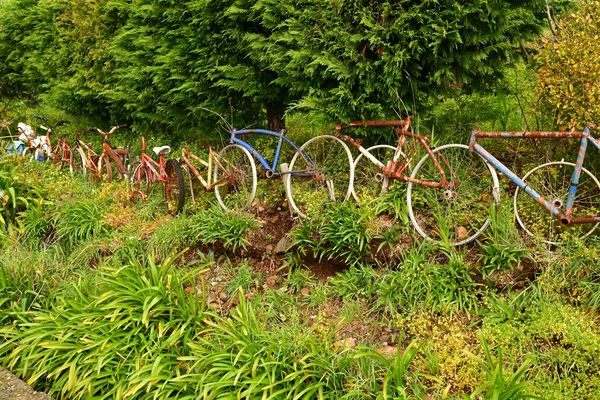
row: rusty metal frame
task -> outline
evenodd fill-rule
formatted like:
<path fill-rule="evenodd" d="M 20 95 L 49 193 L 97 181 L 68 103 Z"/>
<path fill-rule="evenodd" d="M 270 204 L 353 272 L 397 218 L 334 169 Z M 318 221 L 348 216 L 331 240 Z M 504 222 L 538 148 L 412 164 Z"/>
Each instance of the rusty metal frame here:
<path fill-rule="evenodd" d="M 379 120 L 355 121 L 345 124 L 338 124 L 334 133 L 334 136 L 353 145 L 357 150 L 377 166 L 385 176 L 391 179 L 396 179 L 421 185 L 434 188 L 445 188 L 454 187 L 459 185 L 456 175 L 442 154 L 434 154 L 429 146 L 430 138 L 426 136 L 417 134 L 410 132 L 410 128 L 413 117 L 409 115 L 406 120 Z M 361 139 L 356 139 L 341 133 L 342 129 L 354 127 L 393 127 L 398 135 L 398 143 L 394 157 L 390 165 L 386 166 L 363 147 Z M 433 162 L 435 167 L 441 175 L 441 179 L 437 181 L 420 180 L 406 175 L 405 172 L 412 159 L 408 156 L 405 162 L 399 163 L 399 158 L 408 137 L 424 149 Z M 451 173 L 453 179 L 449 182 L 441 165 L 442 164 L 447 167 Z"/>
<path fill-rule="evenodd" d="M 224 181 L 229 179 L 228 170 L 218 161 L 218 154 L 211 145 L 209 149 L 208 162 L 190 151 L 187 147 L 183 147 L 180 159 L 181 163 L 186 165 L 201 184 L 207 192 L 212 191 Z M 214 165 L 227 173 L 226 175 L 217 181 L 213 181 L 213 169 Z M 191 159 L 207 168 L 207 173 L 205 180 L 202 175 L 190 159 Z"/>
<path fill-rule="evenodd" d="M 591 136 L 589 125 L 583 131 L 577 132 L 492 132 L 473 130 L 470 140 L 469 149 L 479 154 L 485 159 L 496 169 L 501 172 L 535 201 L 544 207 L 551 214 L 557 218 L 561 225 L 565 226 L 575 224 L 582 224 L 600 222 L 600 214 L 580 217 L 572 217 L 573 207 L 587 149 L 589 141 L 600 151 L 600 142 Z M 561 212 L 558 208 L 525 182 L 478 143 L 477 140 L 481 138 L 488 138 L 493 139 L 497 138 L 510 139 L 516 138 L 521 139 L 557 139 L 561 140 L 572 139 L 581 139 L 580 146 L 577 157 L 565 208 L 565 213 Z"/>

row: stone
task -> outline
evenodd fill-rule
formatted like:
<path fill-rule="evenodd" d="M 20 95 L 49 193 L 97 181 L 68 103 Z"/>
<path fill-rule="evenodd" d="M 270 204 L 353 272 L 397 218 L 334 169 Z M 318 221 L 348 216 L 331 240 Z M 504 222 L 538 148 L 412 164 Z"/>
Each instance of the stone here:
<path fill-rule="evenodd" d="M 395 356 L 398 348 L 395 346 L 391 346 L 385 345 L 377 348 L 377 352 L 385 356 Z"/>
<path fill-rule="evenodd" d="M 34 391 L 31 387 L 4 368 L 0 367 L 0 399 L 5 400 L 52 400 L 51 397 L 44 393 Z"/>
<path fill-rule="evenodd" d="M 284 253 L 288 251 L 291 245 L 291 241 L 289 237 L 286 235 L 284 235 L 275 246 L 274 251 L 277 255 L 278 254 Z"/>
<path fill-rule="evenodd" d="M 209 293 L 206 297 L 206 303 L 209 304 L 215 303 L 217 301 L 217 297 L 216 294 L 212 293 Z"/>
<path fill-rule="evenodd" d="M 333 345 L 334 347 L 339 348 L 355 348 L 357 345 L 357 340 L 351 337 L 335 342 Z"/>

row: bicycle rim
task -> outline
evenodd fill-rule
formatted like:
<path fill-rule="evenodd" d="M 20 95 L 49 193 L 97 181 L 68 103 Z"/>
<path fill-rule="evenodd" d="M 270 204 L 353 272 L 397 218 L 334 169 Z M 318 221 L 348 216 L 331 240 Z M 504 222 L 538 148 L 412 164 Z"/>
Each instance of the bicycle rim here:
<path fill-rule="evenodd" d="M 223 183 L 215 186 L 215 195 L 222 208 L 226 211 L 240 211 L 249 208 L 253 200 L 256 193 L 257 182 L 256 177 L 256 168 L 254 160 L 248 151 L 244 148 L 238 145 L 228 145 L 219 152 L 218 159 L 223 168 L 216 166 L 213 173 L 213 181 L 216 182 L 223 179 Z"/>
<path fill-rule="evenodd" d="M 424 238 L 456 246 L 472 242 L 486 229 L 490 222 L 491 207 L 497 207 L 499 200 L 499 187 L 497 175 L 488 163 L 479 155 L 470 151 L 467 145 L 450 144 L 432 150 L 439 162 L 450 186 L 446 188 L 434 188 L 410 182 L 407 188 L 407 204 L 410 219 L 418 233 Z M 426 154 L 414 168 L 411 178 L 427 181 L 440 182 L 442 174 L 437 170 L 431 157 Z M 443 163 L 443 159 L 447 160 L 448 166 Z"/>
<path fill-rule="evenodd" d="M 293 210 L 302 218 L 320 213 L 327 204 L 336 201 L 342 202 L 348 199 L 351 194 L 354 175 L 352 155 L 346 144 L 336 137 L 326 135 L 313 138 L 300 147 L 293 157 L 289 166 L 290 172 L 289 177 L 286 181 L 286 189 L 289 203 Z"/>
<path fill-rule="evenodd" d="M 561 244 L 573 238 L 583 238 L 588 236 L 595 230 L 599 223 L 585 224 L 576 224 L 565 226 L 545 208 L 518 187 L 514 196 L 514 203 L 515 215 L 518 223 L 527 234 L 547 244 Z M 571 187 L 571 180 L 575 167 L 574 163 L 560 161 L 546 163 L 532 169 L 523 177 L 523 181 L 536 191 L 544 198 L 556 206 L 562 213 L 566 213 L 566 206 L 568 194 Z M 600 213 L 600 182 L 590 171 L 584 168 L 581 173 L 572 212 L 572 217 L 594 216 Z"/>

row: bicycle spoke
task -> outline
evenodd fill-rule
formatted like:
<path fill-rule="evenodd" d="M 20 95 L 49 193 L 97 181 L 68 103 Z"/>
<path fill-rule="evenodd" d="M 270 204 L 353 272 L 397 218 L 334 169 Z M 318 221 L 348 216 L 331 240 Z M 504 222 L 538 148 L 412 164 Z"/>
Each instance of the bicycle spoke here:
<path fill-rule="evenodd" d="M 224 210 L 229 211 L 238 211 L 249 208 L 254 198 L 256 191 L 256 168 L 254 160 L 248 151 L 239 145 L 229 145 L 222 149 L 218 156 L 217 160 L 220 165 L 214 168 L 213 182 L 224 181 L 215 187 L 215 194 L 219 203 Z"/>
<path fill-rule="evenodd" d="M 541 240 L 546 243 L 555 244 L 563 243 L 572 238 L 580 238 L 585 237 L 592 233 L 599 224 L 576 224 L 564 226 L 543 207 L 524 192 L 518 188 L 515 193 L 514 204 L 517 221 L 526 233 Z M 566 206 L 575 164 L 567 162 L 550 162 L 534 168 L 525 175 L 523 180 L 561 212 L 566 214 Z M 583 168 L 574 201 L 571 217 L 593 216 L 600 212 L 600 182 L 588 171 Z"/>
<path fill-rule="evenodd" d="M 410 218 L 418 233 L 428 239 L 458 245 L 470 242 L 479 236 L 489 223 L 490 207 L 497 205 L 497 199 L 493 192 L 497 184 L 497 177 L 478 154 L 470 152 L 466 145 L 446 145 L 432 151 L 443 171 L 437 169 L 431 157 L 427 155 L 416 165 L 411 178 L 431 182 L 440 182 L 444 173 L 450 186 L 436 188 L 410 182 L 407 189 L 407 200 Z"/>

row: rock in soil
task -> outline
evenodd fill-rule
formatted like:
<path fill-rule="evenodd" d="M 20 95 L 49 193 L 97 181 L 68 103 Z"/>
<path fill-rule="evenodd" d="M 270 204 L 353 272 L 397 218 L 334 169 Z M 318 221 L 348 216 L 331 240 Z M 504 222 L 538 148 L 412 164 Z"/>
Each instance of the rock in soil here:
<path fill-rule="evenodd" d="M 290 248 L 291 244 L 291 239 L 286 235 L 284 235 L 276 245 L 273 251 L 277 254 L 285 253 Z"/>
<path fill-rule="evenodd" d="M 34 391 L 33 389 L 8 371 L 0 367 L 0 400 L 52 400 L 51 397 L 44 393 Z"/>
<path fill-rule="evenodd" d="M 345 348 L 355 348 L 357 345 L 357 340 L 351 337 L 336 342 L 332 345 L 336 348 L 340 348 L 338 349 Z"/>

